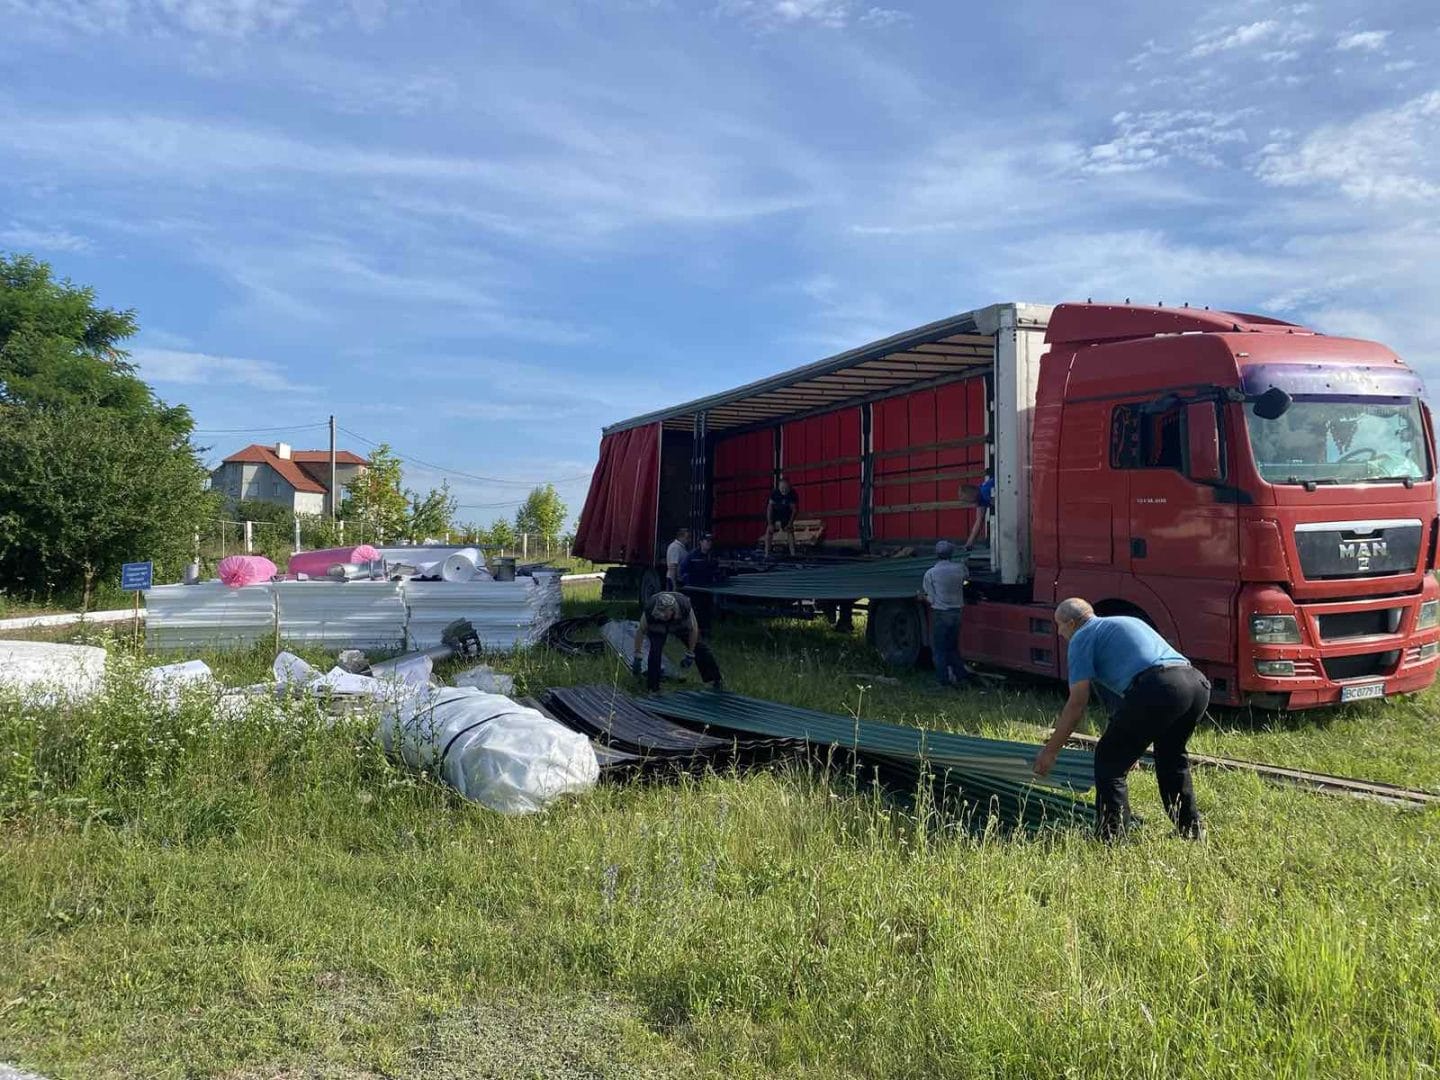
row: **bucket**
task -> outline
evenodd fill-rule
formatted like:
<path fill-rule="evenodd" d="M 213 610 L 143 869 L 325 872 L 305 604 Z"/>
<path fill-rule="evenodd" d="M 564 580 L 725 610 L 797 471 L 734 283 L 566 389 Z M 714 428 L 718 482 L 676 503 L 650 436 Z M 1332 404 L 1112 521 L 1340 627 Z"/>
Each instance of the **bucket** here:
<path fill-rule="evenodd" d="M 512 557 L 503 557 L 496 560 L 494 576 L 495 581 L 514 581 L 516 576 L 516 560 Z"/>

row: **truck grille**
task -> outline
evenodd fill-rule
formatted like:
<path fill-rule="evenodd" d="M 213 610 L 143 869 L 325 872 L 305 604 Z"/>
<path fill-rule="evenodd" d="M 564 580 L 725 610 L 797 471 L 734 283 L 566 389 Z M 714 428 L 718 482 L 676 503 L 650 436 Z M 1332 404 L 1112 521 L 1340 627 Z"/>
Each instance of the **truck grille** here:
<path fill-rule="evenodd" d="M 1400 650 L 1391 650 L 1383 652 L 1359 654 L 1346 656 L 1323 658 L 1322 661 L 1327 677 L 1332 680 L 1342 680 L 1387 675 L 1394 669 L 1400 657 Z"/>
<path fill-rule="evenodd" d="M 1317 615 L 1317 622 L 1321 639 L 1325 641 L 1332 641 L 1358 637 L 1393 634 L 1398 632 L 1403 608 L 1396 607 L 1373 610 Z"/>
<path fill-rule="evenodd" d="M 1313 523 L 1296 526 L 1295 541 L 1302 572 L 1307 580 L 1350 579 L 1413 572 L 1418 565 L 1423 527 L 1418 519 Z"/>

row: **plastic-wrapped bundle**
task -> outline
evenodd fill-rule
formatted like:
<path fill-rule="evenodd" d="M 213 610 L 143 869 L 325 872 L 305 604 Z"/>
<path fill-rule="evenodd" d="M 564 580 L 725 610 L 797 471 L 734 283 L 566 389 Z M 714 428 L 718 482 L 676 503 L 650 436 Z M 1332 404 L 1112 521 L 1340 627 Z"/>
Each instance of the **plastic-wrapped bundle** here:
<path fill-rule="evenodd" d="M 278 573 L 277 568 L 273 562 L 266 557 L 251 555 L 234 555 L 222 559 L 217 567 L 217 575 L 222 583 L 229 588 L 235 589 L 267 582 Z"/>
<path fill-rule="evenodd" d="M 437 688 L 409 694 L 383 713 L 379 734 L 386 751 L 412 767 L 431 770 L 466 797 L 504 814 L 537 812 L 561 796 L 583 792 L 594 786 L 599 776 L 599 765 L 589 739 L 510 699 L 469 688 Z"/>
<path fill-rule="evenodd" d="M 69 699 L 80 700 L 98 693 L 102 686 L 106 671 L 107 655 L 105 650 L 98 647 L 27 641 L 0 641 L 0 688 L 18 691 L 25 696 L 37 695 L 38 702 L 52 704 Z"/>
<path fill-rule="evenodd" d="M 381 558 L 380 552 L 372 546 L 363 544 L 358 546 L 327 549 L 293 554 L 289 559 L 288 568 L 291 574 L 305 574 L 309 577 L 324 578 L 332 565 L 350 563 L 354 564 L 371 562 Z"/>

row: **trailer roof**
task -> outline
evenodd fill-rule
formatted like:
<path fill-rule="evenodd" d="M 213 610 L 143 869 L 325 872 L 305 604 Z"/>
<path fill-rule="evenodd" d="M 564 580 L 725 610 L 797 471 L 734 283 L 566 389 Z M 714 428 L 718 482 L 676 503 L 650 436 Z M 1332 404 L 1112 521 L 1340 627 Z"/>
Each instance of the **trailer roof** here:
<path fill-rule="evenodd" d="M 994 335 L 1001 309 L 1016 309 L 1018 321 L 1043 326 L 1051 308 L 1042 305 L 1008 304 L 994 305 L 933 322 L 740 387 L 625 420 L 604 428 L 605 435 L 659 422 L 667 429 L 691 431 L 696 415 L 705 412 L 708 431 L 734 429 L 869 400 L 925 383 L 951 381 L 974 369 L 991 365 L 994 355 Z"/>

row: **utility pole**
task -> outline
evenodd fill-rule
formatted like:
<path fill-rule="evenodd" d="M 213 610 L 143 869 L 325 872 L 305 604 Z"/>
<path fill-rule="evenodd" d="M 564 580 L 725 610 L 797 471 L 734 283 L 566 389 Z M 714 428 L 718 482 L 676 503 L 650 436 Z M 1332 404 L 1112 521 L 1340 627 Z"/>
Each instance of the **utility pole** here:
<path fill-rule="evenodd" d="M 332 526 L 335 524 L 338 495 L 336 484 L 337 480 L 336 421 L 333 413 L 329 418 L 329 430 L 330 438 L 329 453 L 330 475 L 329 491 L 330 505 L 330 514 Z"/>

